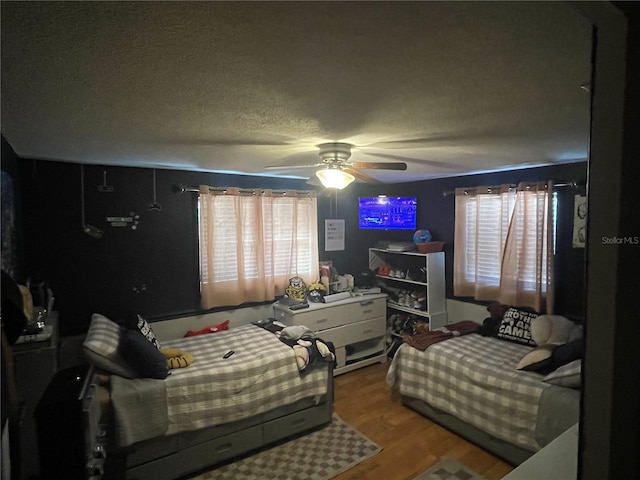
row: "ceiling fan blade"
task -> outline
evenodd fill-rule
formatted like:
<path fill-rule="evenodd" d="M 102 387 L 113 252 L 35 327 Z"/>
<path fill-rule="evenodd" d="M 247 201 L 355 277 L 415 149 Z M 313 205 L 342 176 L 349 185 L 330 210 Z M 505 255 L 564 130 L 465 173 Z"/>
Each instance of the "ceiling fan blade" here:
<path fill-rule="evenodd" d="M 404 158 L 411 161 L 415 163 L 428 165 L 449 170 L 460 171 L 466 171 L 466 168 L 453 163 L 439 161 L 435 160 L 430 160 L 414 158 L 404 156 L 400 158 Z M 391 155 L 382 153 L 378 153 L 368 152 L 367 155 L 381 158 L 390 159 L 399 158 L 399 157 L 395 155 Z"/>
<path fill-rule="evenodd" d="M 323 186 L 319 179 L 314 175 L 314 176 L 309 178 L 305 183 L 316 187 L 323 187 Z"/>
<path fill-rule="evenodd" d="M 308 168 L 322 166 L 326 164 L 322 163 L 315 163 L 313 164 L 301 164 L 289 165 L 285 164 L 277 165 L 268 165 L 263 168 L 270 169 L 281 169 L 302 168 Z"/>
<path fill-rule="evenodd" d="M 407 170 L 407 164 L 403 162 L 350 162 L 350 166 L 354 168 L 367 169 L 373 169 L 396 170 Z"/>
<path fill-rule="evenodd" d="M 385 140 L 374 142 L 364 145 L 366 148 L 381 149 L 411 149 L 428 148 L 440 144 L 449 144 L 459 142 L 479 141 L 493 138 L 496 133 L 491 131 L 476 129 L 467 129 L 462 131 L 452 132 L 444 132 L 436 133 L 420 138 L 410 138 L 390 140 Z"/>
<path fill-rule="evenodd" d="M 349 167 L 342 167 L 342 170 L 353 175 L 355 177 L 368 183 L 377 184 L 381 184 L 382 182 L 364 173 Z"/>

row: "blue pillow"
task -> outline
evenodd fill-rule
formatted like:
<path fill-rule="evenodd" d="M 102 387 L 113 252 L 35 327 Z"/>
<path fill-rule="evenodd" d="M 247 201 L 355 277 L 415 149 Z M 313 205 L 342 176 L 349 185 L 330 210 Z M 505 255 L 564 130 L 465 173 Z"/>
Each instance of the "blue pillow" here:
<path fill-rule="evenodd" d="M 584 348 L 584 340 L 580 337 L 557 347 L 553 351 L 551 358 L 553 367 L 554 370 L 573 361 L 583 358 Z"/>
<path fill-rule="evenodd" d="M 121 356 L 127 363 L 131 369 L 135 371 L 141 378 L 165 379 L 169 373 L 166 359 L 154 344 L 149 341 L 141 333 L 136 330 L 123 330 L 118 349 Z"/>

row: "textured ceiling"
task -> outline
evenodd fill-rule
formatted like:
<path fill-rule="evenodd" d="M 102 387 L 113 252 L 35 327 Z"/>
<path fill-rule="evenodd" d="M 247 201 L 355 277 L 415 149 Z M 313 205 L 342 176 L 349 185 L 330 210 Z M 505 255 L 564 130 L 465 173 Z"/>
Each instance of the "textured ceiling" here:
<path fill-rule="evenodd" d="M 100 164 L 310 177 L 315 168 L 264 170 L 266 165 L 313 163 L 319 160 L 317 145 L 330 140 L 354 144 L 352 161 L 405 161 L 407 171 L 366 170 L 367 174 L 388 183 L 583 160 L 587 157 L 589 126 L 589 93 L 579 87 L 590 79 L 591 25 L 563 2 L 5 2 L 1 3 L 2 31 L 2 133 L 20 157 Z"/>

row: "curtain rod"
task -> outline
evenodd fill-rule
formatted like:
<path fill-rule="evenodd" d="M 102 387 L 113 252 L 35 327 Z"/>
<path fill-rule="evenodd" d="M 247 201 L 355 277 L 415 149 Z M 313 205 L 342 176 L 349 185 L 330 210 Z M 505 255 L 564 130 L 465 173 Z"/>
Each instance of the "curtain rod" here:
<path fill-rule="evenodd" d="M 299 195 L 304 195 L 311 196 L 315 195 L 315 191 L 285 190 L 271 190 L 272 194 L 285 196 L 290 192 L 294 192 Z M 196 193 L 200 193 L 200 189 L 195 187 L 187 187 L 183 185 L 174 185 L 173 187 L 174 193 L 180 193 L 180 194 L 189 192 Z M 237 188 L 238 191 L 242 193 L 255 194 L 261 193 L 269 189 L 247 189 Z M 208 187 L 209 191 L 212 192 L 226 193 L 231 187 Z"/>
<path fill-rule="evenodd" d="M 554 183 L 553 187 L 566 187 L 577 188 L 583 184 L 581 182 L 573 181 L 567 181 L 569 182 Z M 442 192 L 443 196 L 446 197 L 455 194 L 455 190 L 447 190 Z M 494 189 L 500 189 L 502 185 L 498 185 L 494 186 L 490 186 L 485 188 Z M 483 187 L 470 187 L 465 190 L 472 191 Z M 515 184 L 510 184 L 509 187 L 511 188 L 515 188 L 518 186 Z"/>

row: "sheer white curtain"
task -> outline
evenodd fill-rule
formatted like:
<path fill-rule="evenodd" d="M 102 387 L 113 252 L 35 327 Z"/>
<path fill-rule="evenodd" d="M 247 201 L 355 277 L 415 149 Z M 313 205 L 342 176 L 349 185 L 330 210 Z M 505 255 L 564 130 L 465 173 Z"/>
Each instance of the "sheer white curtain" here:
<path fill-rule="evenodd" d="M 318 279 L 317 201 L 314 192 L 307 192 L 259 190 L 251 191 L 234 188 L 219 190 L 201 185 L 199 200 L 199 222 L 201 301 L 203 308 L 236 305 L 251 301 L 267 301 L 284 292 L 290 277 L 299 276 L 309 283 Z"/>
<path fill-rule="evenodd" d="M 505 304 L 532 307 L 538 311 L 553 312 L 553 256 L 555 224 L 551 182 L 521 183 L 515 190 L 508 185 L 497 187 L 480 187 L 472 189 L 456 188 L 454 256 L 454 295 L 469 296 L 479 300 L 499 301 Z"/>
<path fill-rule="evenodd" d="M 554 294 L 553 281 L 555 223 L 552 194 L 553 184 L 549 182 L 521 183 L 517 187 L 515 203 L 502 261 L 499 301 L 503 304 L 529 306 L 540 312 L 553 313 Z"/>

